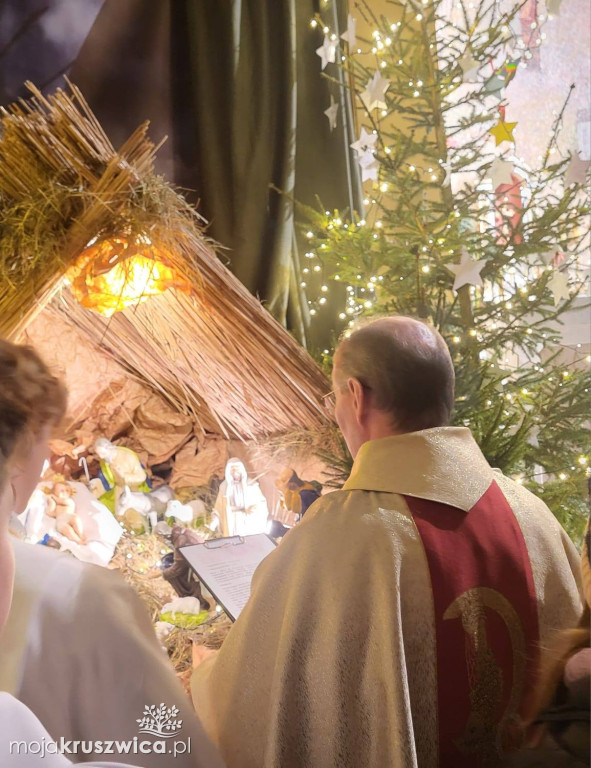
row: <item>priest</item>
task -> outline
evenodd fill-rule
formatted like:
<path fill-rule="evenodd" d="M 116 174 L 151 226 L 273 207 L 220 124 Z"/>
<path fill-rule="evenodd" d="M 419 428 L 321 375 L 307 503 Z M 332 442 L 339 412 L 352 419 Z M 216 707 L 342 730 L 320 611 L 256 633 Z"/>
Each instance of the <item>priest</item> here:
<path fill-rule="evenodd" d="M 355 461 L 345 488 L 320 498 L 282 544 L 263 561 L 254 575 L 250 600 L 218 653 L 202 661 L 193 673 L 192 694 L 197 711 L 230 768 L 438 768 L 487 768 L 518 747 L 519 722 L 538 671 L 539 649 L 557 629 L 576 625 L 581 607 L 578 583 L 579 559 L 574 547 L 547 507 L 529 492 L 489 466 L 468 428 L 448 426 L 454 401 L 454 370 L 446 343 L 433 328 L 406 317 L 379 318 L 355 331 L 339 345 L 334 358 L 333 380 L 336 419 Z"/>

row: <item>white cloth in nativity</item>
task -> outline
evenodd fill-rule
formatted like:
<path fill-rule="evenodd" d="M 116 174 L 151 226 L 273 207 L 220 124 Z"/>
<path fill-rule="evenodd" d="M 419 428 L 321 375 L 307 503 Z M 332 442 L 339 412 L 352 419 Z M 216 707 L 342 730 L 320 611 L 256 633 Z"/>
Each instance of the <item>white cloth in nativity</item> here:
<path fill-rule="evenodd" d="M 117 544 L 122 534 L 122 529 L 120 524 L 106 506 L 99 501 L 83 483 L 75 482 L 67 482 L 74 490 L 73 500 L 76 506 L 76 513 L 81 520 L 86 540 L 86 544 L 79 544 L 69 539 L 56 530 L 56 519 L 46 515 L 48 495 L 42 490 L 43 482 L 33 493 L 25 511 L 18 517 L 24 527 L 27 540 L 35 543 L 48 534 L 59 542 L 63 549 L 69 550 L 81 561 L 106 566 L 112 558 Z"/>

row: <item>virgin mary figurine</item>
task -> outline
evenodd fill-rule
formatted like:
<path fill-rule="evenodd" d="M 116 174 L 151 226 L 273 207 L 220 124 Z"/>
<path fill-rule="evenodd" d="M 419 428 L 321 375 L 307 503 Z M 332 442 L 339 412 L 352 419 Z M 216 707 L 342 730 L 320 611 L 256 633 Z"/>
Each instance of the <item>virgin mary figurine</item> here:
<path fill-rule="evenodd" d="M 215 529 L 219 528 L 223 536 L 246 535 L 266 532 L 268 517 L 268 511 L 267 502 L 256 480 L 248 481 L 246 467 L 239 459 L 233 458 L 228 461 L 225 470 L 225 478 L 220 487 L 214 509 L 214 518 L 212 526 Z"/>

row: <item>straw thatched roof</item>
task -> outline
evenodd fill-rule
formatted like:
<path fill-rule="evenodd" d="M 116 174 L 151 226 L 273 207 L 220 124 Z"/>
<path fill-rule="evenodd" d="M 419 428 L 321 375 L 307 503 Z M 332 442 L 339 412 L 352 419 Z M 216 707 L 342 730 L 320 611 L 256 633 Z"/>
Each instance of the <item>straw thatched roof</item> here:
<path fill-rule="evenodd" d="M 221 263 L 196 211 L 167 183 L 153 172 L 153 158 L 157 149 L 147 137 L 147 124 L 141 126 L 116 152 L 78 90 L 72 85 L 70 95 L 60 90 L 46 99 L 31 85 L 32 99 L 2 110 L 2 137 L 0 141 L 0 335 L 17 340 L 45 307 L 64 316 L 127 371 L 159 393 L 182 412 L 192 415 L 201 426 L 215 424 L 220 434 L 248 439 L 295 429 L 323 427 L 328 418 L 321 399 L 327 388 L 326 377 L 312 359 Z M 83 306 L 73 295 L 75 283 L 84 282 L 90 252 L 103 259 L 99 272 L 138 251 L 156 253 L 158 262 L 174 273 L 177 286 L 106 318 Z M 111 242 L 124 240 L 132 246 L 125 252 L 109 249 Z"/>

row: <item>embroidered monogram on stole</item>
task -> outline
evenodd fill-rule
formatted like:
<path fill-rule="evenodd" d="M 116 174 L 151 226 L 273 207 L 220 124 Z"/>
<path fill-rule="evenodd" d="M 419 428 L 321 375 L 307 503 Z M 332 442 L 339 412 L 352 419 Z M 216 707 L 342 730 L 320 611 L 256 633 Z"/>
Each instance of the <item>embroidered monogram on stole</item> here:
<path fill-rule="evenodd" d="M 468 513 L 441 503 L 412 497 L 405 497 L 422 540 L 428 564 L 433 592 L 437 649 L 439 742 L 440 764 L 463 768 L 487 768 L 496 764 L 500 756 L 515 747 L 515 725 L 536 670 L 538 633 L 536 602 L 531 567 L 523 536 L 513 513 L 495 481 Z"/>

